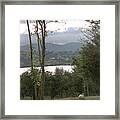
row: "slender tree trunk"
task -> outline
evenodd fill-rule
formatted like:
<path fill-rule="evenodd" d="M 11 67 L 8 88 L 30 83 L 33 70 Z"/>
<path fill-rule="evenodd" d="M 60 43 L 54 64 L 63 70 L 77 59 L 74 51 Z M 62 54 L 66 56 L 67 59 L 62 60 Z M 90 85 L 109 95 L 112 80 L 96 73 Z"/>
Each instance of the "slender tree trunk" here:
<path fill-rule="evenodd" d="M 40 45 L 40 39 L 38 31 L 38 21 L 36 19 L 36 29 L 37 41 L 38 48 L 39 60 L 39 64 L 41 68 L 41 54 L 40 50 L 41 52 Z"/>
<path fill-rule="evenodd" d="M 28 37 L 29 37 L 29 42 L 30 42 L 30 53 L 31 53 L 30 56 L 31 57 L 31 72 L 33 72 L 33 50 L 32 50 L 32 40 L 31 40 L 31 35 L 30 35 L 30 27 L 29 27 L 29 23 L 28 20 L 25 21 L 27 22 L 27 28 L 28 28 Z M 33 91 L 33 99 L 36 99 L 36 87 L 35 87 L 36 85 L 34 86 L 34 91 Z M 36 84 L 36 83 L 35 83 Z"/>
<path fill-rule="evenodd" d="M 42 73 L 42 85 L 41 90 L 42 88 L 41 92 L 42 90 L 41 95 L 42 93 L 41 98 L 42 99 L 44 99 L 44 87 L 45 75 L 45 71 L 44 67 L 45 63 L 45 26 L 46 28 L 45 24 L 45 20 L 43 20 L 43 24 L 42 35 L 42 67 L 41 65 Z"/>
<path fill-rule="evenodd" d="M 39 65 L 41 68 L 41 44 L 39 35 L 38 30 L 38 20 L 36 20 L 36 29 L 37 41 L 38 49 L 39 61 Z M 38 99 L 41 99 L 41 93 L 40 89 L 41 85 L 40 85 L 37 90 L 38 96 L 37 95 Z"/>
<path fill-rule="evenodd" d="M 83 85 L 84 89 L 84 94 L 86 97 L 86 90 L 85 79 L 84 79 L 83 83 L 84 81 L 84 87 Z"/>
<path fill-rule="evenodd" d="M 28 32 L 30 45 L 31 58 L 31 70 L 33 70 L 33 59 L 32 46 L 32 42 L 30 32 L 29 23 L 27 19 L 27 22 Z"/>
<path fill-rule="evenodd" d="M 35 101 L 37 98 L 37 88 L 36 81 L 34 86 L 35 96 Z"/>
<path fill-rule="evenodd" d="M 45 75 L 45 71 L 44 67 L 45 63 L 45 34 L 46 30 L 45 32 L 46 27 L 45 20 L 40 20 L 38 21 L 41 27 L 42 38 L 41 45 L 41 49 L 42 47 L 41 52 L 41 71 L 42 69 L 41 74 L 42 72 L 41 77 L 42 81 L 41 82 L 41 99 L 44 99 L 44 87 Z"/>
<path fill-rule="evenodd" d="M 87 86 L 87 96 L 89 96 L 89 91 L 88 82 L 86 88 Z"/>

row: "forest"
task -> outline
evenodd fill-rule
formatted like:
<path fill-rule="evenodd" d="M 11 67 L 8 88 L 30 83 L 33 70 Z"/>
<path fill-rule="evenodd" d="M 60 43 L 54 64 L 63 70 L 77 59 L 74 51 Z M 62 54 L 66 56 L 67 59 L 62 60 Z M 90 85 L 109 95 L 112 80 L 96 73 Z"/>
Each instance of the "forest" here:
<path fill-rule="evenodd" d="M 75 54 L 71 52 L 61 52 L 57 55 L 55 50 L 50 54 L 51 53 L 45 49 L 47 49 L 46 44 L 46 37 L 49 35 L 47 29 L 47 24 L 55 23 L 54 24 L 61 22 L 60 21 L 54 20 L 35 20 L 33 21 L 29 20 L 25 20 L 24 22 L 27 26 L 28 37 L 29 41 L 29 49 L 30 50 L 25 53 L 20 52 L 21 56 L 23 54 L 27 54 L 29 58 L 29 62 L 27 63 L 21 64 L 22 67 L 29 66 L 30 68 L 31 69 L 25 72 L 20 75 L 20 99 L 23 100 L 82 100 L 99 100 L 100 98 L 100 20 L 84 20 L 90 25 L 86 28 L 82 29 L 83 34 L 85 38 L 81 38 L 80 49 L 76 51 L 75 50 Z M 53 73 L 49 71 L 45 71 L 45 66 L 48 65 L 55 65 L 57 64 L 69 64 L 73 66 L 74 66 L 72 72 L 65 71 L 64 69 L 60 69 L 56 67 L 54 75 Z M 34 44 L 32 44 L 32 34 L 36 35 L 36 39 L 37 43 L 36 47 L 37 49 L 38 50 L 34 51 Z M 30 28 L 30 24 L 34 24 L 34 33 L 31 33 Z M 63 58 L 61 62 L 59 61 L 58 63 L 57 58 L 59 56 Z M 54 57 L 55 59 L 53 60 L 49 59 Z M 38 67 L 39 65 L 41 69 L 36 68 Z M 77 96 L 82 95 L 82 98 Z M 52 57 L 50 57 L 51 54 Z"/>

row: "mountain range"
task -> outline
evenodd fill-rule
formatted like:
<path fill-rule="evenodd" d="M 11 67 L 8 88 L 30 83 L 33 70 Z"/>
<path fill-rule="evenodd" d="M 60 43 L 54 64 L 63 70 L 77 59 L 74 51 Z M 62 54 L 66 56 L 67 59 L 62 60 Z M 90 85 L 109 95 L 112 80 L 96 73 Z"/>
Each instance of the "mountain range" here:
<path fill-rule="evenodd" d="M 66 51 L 70 51 L 74 52 L 79 50 L 81 48 L 81 44 L 78 42 L 72 42 L 74 43 L 69 43 L 61 45 L 49 43 L 46 43 L 46 51 L 53 52 L 57 52 Z M 25 46 L 20 46 L 20 51 L 29 51 L 30 50 L 29 45 L 23 45 Z M 33 44 L 33 49 L 37 51 L 37 44 Z"/>
<path fill-rule="evenodd" d="M 80 42 L 81 38 L 83 38 L 83 34 L 80 29 L 76 29 L 76 28 L 71 27 L 69 28 L 65 31 L 61 32 L 48 32 L 48 35 L 46 37 L 46 43 L 59 44 L 59 45 L 62 44 L 72 43 L 76 42 Z M 20 34 L 20 45 L 23 46 L 29 44 L 28 35 L 29 34 Z M 37 35 L 32 35 L 32 43 L 35 44 L 37 43 L 36 36 Z"/>
<path fill-rule="evenodd" d="M 81 44 L 79 43 L 69 43 L 62 45 L 54 44 L 50 43 L 46 43 L 45 61 L 45 65 L 68 65 L 72 64 L 73 58 L 79 54 L 79 51 L 81 47 Z M 30 66 L 30 50 L 29 45 L 23 45 L 25 46 L 20 46 L 20 67 L 25 67 Z M 36 65 L 39 66 L 38 55 L 38 53 L 37 44 L 33 44 L 34 58 Z"/>
<path fill-rule="evenodd" d="M 74 28 L 69 28 L 67 31 L 59 32 L 48 33 L 48 36 L 46 36 L 46 43 L 45 47 L 46 47 L 45 65 L 59 65 L 72 64 L 73 58 L 79 54 L 79 51 L 81 47 L 80 38 L 84 35 L 78 29 Z M 20 67 L 23 67 L 30 66 L 30 56 L 27 54 L 30 53 L 30 49 L 29 45 L 28 34 L 21 34 L 20 37 Z M 38 48 L 37 44 L 36 35 L 32 35 L 32 44 L 34 52 L 34 58 L 36 65 L 39 65 L 38 56 Z"/>

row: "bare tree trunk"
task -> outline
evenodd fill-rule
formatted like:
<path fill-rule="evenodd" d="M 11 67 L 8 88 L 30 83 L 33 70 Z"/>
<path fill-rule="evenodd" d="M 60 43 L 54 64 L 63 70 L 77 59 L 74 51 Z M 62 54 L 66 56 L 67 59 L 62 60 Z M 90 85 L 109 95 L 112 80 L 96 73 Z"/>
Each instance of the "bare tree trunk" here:
<path fill-rule="evenodd" d="M 42 88 L 41 86 L 42 90 L 42 94 L 41 92 L 42 96 L 41 94 L 41 99 L 44 99 L 44 87 L 45 75 L 45 71 L 44 67 L 45 63 L 45 20 L 43 20 L 43 24 L 42 37 L 42 48 L 43 46 L 42 51 L 42 68 L 41 66 L 42 72 Z"/>
<path fill-rule="evenodd" d="M 84 80 L 84 87 L 83 85 L 84 89 L 84 94 L 86 97 L 86 90 L 85 79 Z"/>
<path fill-rule="evenodd" d="M 30 32 L 29 24 L 28 20 L 26 20 L 27 22 L 28 32 L 30 45 L 31 58 L 31 70 L 33 70 L 33 59 L 32 46 L 32 42 Z"/>
<path fill-rule="evenodd" d="M 88 82 L 86 88 L 87 86 L 87 96 L 89 96 L 89 91 Z"/>
<path fill-rule="evenodd" d="M 30 29 L 28 20 L 26 20 L 27 23 L 28 33 L 30 45 L 30 51 L 31 55 L 30 53 L 31 59 L 31 72 L 33 72 L 33 56 L 32 43 L 30 32 Z M 33 94 L 33 99 L 36 99 L 36 84 L 35 82 Z"/>
<path fill-rule="evenodd" d="M 42 49 L 41 54 L 41 71 L 42 69 L 41 73 L 42 71 L 41 78 L 42 78 L 41 85 L 41 98 L 43 101 L 44 97 L 44 87 L 45 75 L 45 71 L 44 67 L 45 63 L 45 34 L 46 30 L 45 32 L 46 27 L 45 20 L 40 20 L 38 21 L 41 27 L 42 36 L 41 47 L 42 48 L 41 51 Z"/>
<path fill-rule="evenodd" d="M 40 50 L 41 52 L 40 45 L 40 39 L 38 31 L 38 20 L 36 20 L 36 30 L 37 40 L 38 48 L 39 60 L 39 64 L 41 68 L 41 55 Z"/>
<path fill-rule="evenodd" d="M 38 31 L 38 20 L 36 20 L 36 29 L 37 41 L 38 49 L 39 61 L 39 65 L 41 68 L 41 43 Z M 39 85 L 37 90 L 38 96 L 37 95 L 38 99 L 41 99 L 41 90 L 40 92 L 41 87 L 40 89 L 41 85 L 40 83 L 40 87 Z"/>
<path fill-rule="evenodd" d="M 37 88 L 36 81 L 34 86 L 35 96 L 35 101 L 37 98 Z"/>

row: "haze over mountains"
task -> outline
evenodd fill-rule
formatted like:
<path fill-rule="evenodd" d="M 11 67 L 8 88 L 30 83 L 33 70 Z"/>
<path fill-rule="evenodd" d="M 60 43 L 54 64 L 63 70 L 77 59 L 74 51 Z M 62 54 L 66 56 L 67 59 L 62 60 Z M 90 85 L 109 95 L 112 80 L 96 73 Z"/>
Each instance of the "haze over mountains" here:
<path fill-rule="evenodd" d="M 66 30 L 68 31 L 59 32 L 55 32 L 51 33 L 49 32 L 47 37 L 46 38 L 46 54 L 45 65 L 67 65 L 72 64 L 72 61 L 75 56 L 77 56 L 82 45 L 80 44 L 80 40 L 83 36 L 83 34 L 78 29 L 74 28 L 70 28 Z M 30 51 L 29 45 L 28 34 L 21 34 L 20 37 L 20 65 L 21 67 L 30 66 L 30 56 L 29 58 L 28 54 Z M 36 36 L 32 36 L 32 42 L 34 53 L 35 59 L 37 64 L 39 63 L 38 60 L 38 50 Z"/>
<path fill-rule="evenodd" d="M 71 42 L 75 43 L 75 42 L 79 43 L 80 42 L 80 38 L 84 37 L 83 36 L 83 34 L 80 29 L 77 29 L 73 27 L 68 28 L 66 31 L 60 32 L 51 32 L 53 33 L 49 32 L 47 37 L 46 38 L 46 43 L 58 44 L 61 45 L 59 44 L 63 45 L 61 44 L 73 43 Z M 21 34 L 20 37 L 20 45 L 23 46 L 29 44 L 28 35 L 29 34 Z M 36 35 L 33 35 L 32 38 L 32 42 L 33 44 L 37 42 L 36 37 Z"/>
<path fill-rule="evenodd" d="M 46 51 L 52 52 L 53 51 L 57 52 L 66 51 L 70 51 L 74 52 L 79 50 L 81 46 L 81 44 L 76 42 L 71 42 L 73 43 L 67 43 L 62 45 L 49 43 L 46 43 Z M 23 51 L 29 51 L 30 50 L 29 45 L 23 45 L 25 46 L 20 46 L 20 50 Z M 38 47 L 37 49 L 37 44 L 33 44 L 33 49 L 37 51 Z"/>

